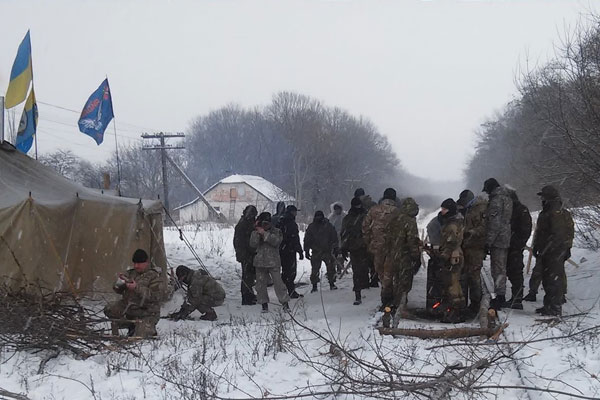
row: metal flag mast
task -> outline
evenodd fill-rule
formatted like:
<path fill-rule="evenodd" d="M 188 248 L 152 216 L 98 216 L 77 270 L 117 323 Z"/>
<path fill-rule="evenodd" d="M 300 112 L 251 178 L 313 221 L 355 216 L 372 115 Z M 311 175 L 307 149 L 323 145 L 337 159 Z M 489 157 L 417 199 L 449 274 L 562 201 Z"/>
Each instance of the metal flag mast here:
<path fill-rule="evenodd" d="M 114 114 L 114 109 L 112 109 L 113 119 L 113 124 L 115 140 L 115 150 L 117 165 L 117 195 L 121 197 L 121 193 L 120 186 L 121 180 L 120 163 L 118 147 L 117 133 L 116 124 L 116 118 Z M 108 81 L 108 77 L 109 76 L 105 75 L 107 84 L 109 91 L 111 99 L 111 108 L 113 108 L 112 99 L 112 93 L 110 90 L 110 86 Z"/>

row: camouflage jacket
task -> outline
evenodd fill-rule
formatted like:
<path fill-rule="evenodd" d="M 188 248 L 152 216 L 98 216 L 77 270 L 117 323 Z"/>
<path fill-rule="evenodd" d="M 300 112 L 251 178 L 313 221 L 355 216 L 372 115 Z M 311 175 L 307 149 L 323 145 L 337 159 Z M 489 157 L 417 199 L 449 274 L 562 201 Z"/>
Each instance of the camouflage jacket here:
<path fill-rule="evenodd" d="M 241 217 L 235 227 L 233 243 L 236 255 L 236 260 L 242 263 L 251 262 L 256 250 L 250 247 L 250 237 L 255 228 L 254 221 Z"/>
<path fill-rule="evenodd" d="M 222 286 L 213 278 L 203 271 L 191 271 L 192 276 L 187 289 L 187 302 L 193 306 L 202 305 L 207 305 L 206 297 L 210 298 L 212 307 L 224 304 L 223 303 L 225 298 L 225 292 Z"/>
<path fill-rule="evenodd" d="M 348 213 L 344 218 L 342 222 L 341 237 L 341 247 L 342 251 L 348 251 L 353 252 L 355 251 L 366 250 L 366 243 L 363 236 L 362 227 L 363 221 L 366 215 L 366 210 L 363 208 L 351 208 Z"/>
<path fill-rule="evenodd" d="M 505 187 L 500 186 L 494 189 L 489 197 L 489 201 L 487 213 L 487 229 L 486 244 L 490 247 L 504 248 L 505 249 L 509 248 L 511 235 L 511 228 L 512 206 L 513 202 L 509 192 Z"/>
<path fill-rule="evenodd" d="M 253 263 L 256 268 L 272 268 L 281 267 L 281 262 L 279 249 L 282 239 L 282 233 L 278 228 L 272 227 L 262 235 L 256 230 L 251 233 L 250 240 L 250 247 L 256 250 Z"/>
<path fill-rule="evenodd" d="M 443 217 L 442 221 L 440 249 L 439 250 L 440 257 L 445 263 L 454 264 L 462 263 L 463 260 L 462 245 L 464 230 L 464 221 L 462 215 L 459 213 L 451 217 Z"/>
<path fill-rule="evenodd" d="M 416 220 L 419 210 L 417 203 L 410 197 L 403 200 L 401 207 L 400 212 L 393 217 L 387 227 L 386 248 L 389 248 L 391 253 L 395 259 L 404 262 L 416 261 L 420 259 L 420 242 Z"/>
<path fill-rule="evenodd" d="M 570 212 L 562 207 L 562 201 L 558 200 L 551 200 L 546 202 L 538 217 L 533 246 L 534 252 L 541 255 L 550 254 L 555 254 L 564 252 L 572 247 L 574 236 L 574 223 Z"/>
<path fill-rule="evenodd" d="M 464 235 L 462 248 L 467 249 L 476 249 L 483 250 L 486 243 L 487 215 L 488 202 L 486 194 L 479 194 L 467 208 L 464 221 Z"/>
<path fill-rule="evenodd" d="M 372 207 L 368 212 L 363 222 L 363 232 L 365 241 L 370 252 L 374 254 L 384 248 L 387 234 L 386 229 L 389 223 L 399 212 L 395 201 L 387 199 L 383 199 L 381 203 Z"/>
<path fill-rule="evenodd" d="M 160 313 L 160 304 L 165 292 L 165 282 L 161 277 L 159 271 L 151 265 L 141 273 L 137 272 L 132 266 L 123 274 L 128 281 L 136 281 L 136 286 L 134 290 L 127 289 L 126 286 L 118 286 L 116 283 L 113 287 L 114 291 L 123 295 L 123 300 L 128 304 L 128 308 L 132 308 L 146 310 L 150 313 Z"/>
<path fill-rule="evenodd" d="M 312 222 L 307 228 L 304 238 L 304 251 L 312 250 L 314 253 L 325 254 L 331 254 L 334 250 L 339 248 L 338 237 L 337 233 L 333 225 L 327 220 L 325 220 L 321 223 Z"/>

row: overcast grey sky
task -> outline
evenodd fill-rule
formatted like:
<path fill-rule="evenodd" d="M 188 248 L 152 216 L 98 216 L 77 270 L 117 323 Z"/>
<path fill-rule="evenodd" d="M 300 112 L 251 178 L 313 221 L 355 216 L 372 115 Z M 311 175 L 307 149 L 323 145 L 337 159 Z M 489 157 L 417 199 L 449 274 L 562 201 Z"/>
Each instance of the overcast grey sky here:
<path fill-rule="evenodd" d="M 429 178 L 459 180 L 474 144 L 474 133 L 478 125 L 516 95 L 515 74 L 528 58 L 535 63 L 547 59 L 566 28 L 573 28 L 581 14 L 592 10 L 591 2 L 580 0 L 430 1 L 404 0 L 187 0 L 170 1 L 144 0 L 55 0 L 51 1 L 1 0 L 0 13 L 0 92 L 5 92 L 17 47 L 29 27 L 31 31 L 36 93 L 39 103 L 39 151 L 44 152 L 66 147 L 92 161 L 103 160 L 115 149 L 111 126 L 101 147 L 77 130 L 78 113 L 88 97 L 108 74 L 120 140 L 138 140 L 141 131 L 185 131 L 194 117 L 232 102 L 251 107 L 269 104 L 272 94 L 282 90 L 296 91 L 369 118 L 388 137 L 404 166 L 412 173 Z M 40 103 L 43 102 L 78 111 L 72 112 Z"/>

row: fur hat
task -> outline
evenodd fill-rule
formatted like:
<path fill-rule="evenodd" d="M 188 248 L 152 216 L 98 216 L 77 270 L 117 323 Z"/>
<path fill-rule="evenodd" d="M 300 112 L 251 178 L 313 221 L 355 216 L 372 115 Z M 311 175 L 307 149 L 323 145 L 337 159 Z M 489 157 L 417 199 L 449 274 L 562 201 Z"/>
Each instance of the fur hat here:
<path fill-rule="evenodd" d="M 132 258 L 132 262 L 135 263 L 143 263 L 147 261 L 148 259 L 148 254 L 142 249 L 137 249 L 134 253 Z"/>

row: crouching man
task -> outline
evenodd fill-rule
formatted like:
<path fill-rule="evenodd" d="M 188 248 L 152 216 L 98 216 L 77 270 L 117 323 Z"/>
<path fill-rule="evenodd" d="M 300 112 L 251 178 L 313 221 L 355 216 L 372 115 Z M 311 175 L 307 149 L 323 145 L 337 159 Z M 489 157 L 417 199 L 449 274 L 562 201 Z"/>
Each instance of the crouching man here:
<path fill-rule="evenodd" d="M 183 265 L 179 265 L 176 270 L 177 279 L 183 284 L 187 286 L 187 297 L 179 311 L 168 315 L 168 318 L 175 320 L 186 319 L 193 311 L 197 310 L 204 315 L 199 318 L 203 320 L 213 321 L 217 320 L 217 314 L 213 307 L 221 306 L 224 302 L 225 296 L 225 292 L 222 286 L 204 270 L 199 270 L 195 271 Z"/>
<path fill-rule="evenodd" d="M 128 269 L 124 274 L 120 274 L 119 278 L 113 287 L 114 291 L 123 296 L 121 300 L 108 304 L 103 311 L 108 318 L 120 320 L 112 323 L 112 334 L 118 334 L 118 328 L 129 328 L 128 336 L 134 336 L 145 337 L 156 336 L 156 325 L 160 317 L 160 303 L 164 290 L 163 281 L 158 270 L 152 267 L 148 258 L 148 254 L 142 249 L 137 249 L 132 256 L 133 267 Z"/>

